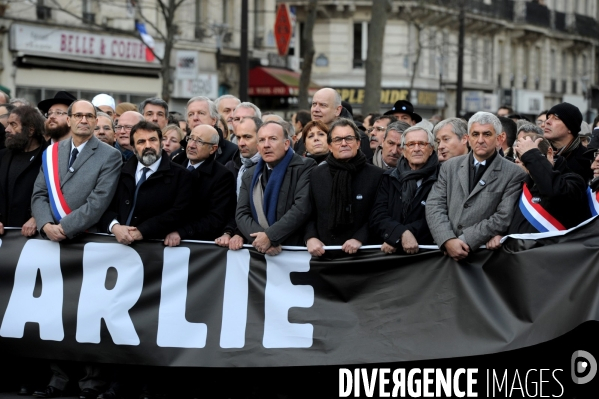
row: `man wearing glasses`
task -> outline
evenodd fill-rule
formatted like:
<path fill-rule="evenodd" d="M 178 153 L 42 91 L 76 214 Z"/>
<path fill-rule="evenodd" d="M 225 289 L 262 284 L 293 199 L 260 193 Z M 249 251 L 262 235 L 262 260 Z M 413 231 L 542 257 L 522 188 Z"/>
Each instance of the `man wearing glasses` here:
<path fill-rule="evenodd" d="M 70 137 L 71 129 L 67 123 L 67 111 L 69 107 L 77 98 L 70 93 L 65 91 L 59 91 L 53 98 L 44 100 L 38 103 L 38 109 L 43 113 L 46 118 L 45 126 L 46 130 L 45 136 L 49 138 L 48 145 L 64 140 Z"/>
<path fill-rule="evenodd" d="M 125 111 L 118 120 L 118 124 L 115 128 L 116 141 L 114 147 L 121 152 L 123 162 L 127 162 L 134 154 L 134 148 L 131 144 L 130 137 L 130 133 L 134 125 L 144 120 L 143 115 L 135 111 Z"/>
<path fill-rule="evenodd" d="M 191 212 L 186 219 L 187 223 L 169 234 L 164 241 L 165 245 L 172 246 L 179 245 L 180 239 L 189 239 L 213 241 L 224 231 L 227 222 L 233 218 L 236 204 L 235 179 L 231 171 L 214 159 L 217 151 L 220 138 L 218 133 L 214 127 L 207 125 L 197 125 L 186 138 L 187 142 L 185 156 L 182 155 L 173 160 L 190 171 L 193 177 L 193 192 L 192 196 L 195 212 Z"/>
<path fill-rule="evenodd" d="M 43 154 L 42 167 L 35 182 L 31 201 L 33 214 L 39 231 L 42 236 L 56 242 L 70 239 L 94 227 L 110 203 L 115 192 L 122 164 L 121 156 L 117 150 L 103 143 L 93 135 L 97 123 L 96 108 L 87 100 L 76 100 L 67 109 L 67 123 L 70 128 L 71 138 L 50 145 Z M 34 393 L 35 397 L 49 398 L 61 396 L 69 380 L 68 376 L 58 364 L 51 364 L 53 375 L 46 389 Z M 96 398 L 104 383 L 100 378 L 98 368 L 86 364 L 86 377 L 80 380 L 81 398 Z"/>
<path fill-rule="evenodd" d="M 512 219 L 514 206 L 519 198 L 526 174 L 515 164 L 498 155 L 497 149 L 497 139 L 502 130 L 501 121 L 494 115 L 487 112 L 477 112 L 468 122 L 468 140 L 472 150 L 469 154 L 451 158 L 442 164 L 436 181 L 426 202 L 426 219 L 435 242 L 449 256 L 457 261 L 464 259 L 472 252 L 476 250 L 497 235 L 505 234 Z"/>
<path fill-rule="evenodd" d="M 316 164 L 314 160 L 296 155 L 290 147 L 291 143 L 288 129 L 280 122 L 268 121 L 258 131 L 258 150 L 262 158 L 243 175 L 236 212 L 236 224 L 246 240 L 251 243 L 259 252 L 277 256 L 282 251 L 281 245 L 304 245 L 304 228 L 311 212 L 309 193 L 309 174 Z"/>

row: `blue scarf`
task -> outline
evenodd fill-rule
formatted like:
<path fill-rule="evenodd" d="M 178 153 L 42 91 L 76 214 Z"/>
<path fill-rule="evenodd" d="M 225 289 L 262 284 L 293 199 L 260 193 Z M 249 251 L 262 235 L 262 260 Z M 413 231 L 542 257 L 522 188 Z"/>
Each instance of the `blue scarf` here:
<path fill-rule="evenodd" d="M 267 218 L 268 224 L 272 226 L 277 220 L 276 215 L 276 211 L 279 193 L 286 173 L 286 170 L 293 156 L 294 152 L 290 146 L 285 156 L 278 165 L 275 166 L 267 183 L 263 197 L 263 209 Z M 261 158 L 258 162 L 253 176 L 249 194 L 252 213 L 255 220 L 258 221 L 258 219 L 253 200 L 254 185 L 259 184 L 259 178 L 262 173 L 265 161 Z"/>

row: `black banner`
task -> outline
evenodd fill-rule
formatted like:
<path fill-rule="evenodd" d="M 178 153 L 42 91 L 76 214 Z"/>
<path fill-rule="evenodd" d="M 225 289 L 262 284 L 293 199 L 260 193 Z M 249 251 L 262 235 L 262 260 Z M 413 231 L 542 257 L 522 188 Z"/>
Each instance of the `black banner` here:
<path fill-rule="evenodd" d="M 530 241 L 508 240 L 500 251 L 478 251 L 463 262 L 456 262 L 436 251 L 425 251 L 412 256 L 386 255 L 377 250 L 364 250 L 357 256 L 348 256 L 339 251 L 329 251 L 320 259 L 312 259 L 306 251 L 285 251 L 277 257 L 266 257 L 252 250 L 229 251 L 213 245 L 185 242 L 178 248 L 166 248 L 159 242 L 139 242 L 129 247 L 116 243 L 113 237 L 89 235 L 61 244 L 23 237 L 13 229 L 0 238 L 0 349 L 2 353 L 53 359 L 168 366 L 221 367 L 261 367 L 376 364 L 492 354 L 527 347 L 560 337 L 587 320 L 599 320 L 598 221 L 593 222 L 563 237 Z"/>

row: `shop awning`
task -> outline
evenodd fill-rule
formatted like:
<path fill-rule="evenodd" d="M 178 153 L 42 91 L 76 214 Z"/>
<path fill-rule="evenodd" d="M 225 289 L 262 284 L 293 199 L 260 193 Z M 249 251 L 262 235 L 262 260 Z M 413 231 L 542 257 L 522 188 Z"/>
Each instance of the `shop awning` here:
<path fill-rule="evenodd" d="M 251 96 L 299 96 L 299 86 L 300 74 L 296 72 L 285 69 L 266 67 L 255 67 L 249 71 L 249 83 L 248 94 Z M 310 81 L 309 91 L 309 95 L 313 96 L 320 86 Z"/>

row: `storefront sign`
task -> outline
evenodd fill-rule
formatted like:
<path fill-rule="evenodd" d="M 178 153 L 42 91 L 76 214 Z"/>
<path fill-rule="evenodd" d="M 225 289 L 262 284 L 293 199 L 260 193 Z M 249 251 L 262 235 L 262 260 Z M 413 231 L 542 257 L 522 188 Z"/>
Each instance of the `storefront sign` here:
<path fill-rule="evenodd" d="M 414 90 L 410 96 L 410 90 L 405 88 L 393 88 L 389 89 L 383 88 L 381 92 L 380 100 L 381 106 L 393 106 L 397 101 L 404 100 L 412 101 L 413 105 L 422 108 L 443 108 L 445 105 L 445 97 L 443 92 L 427 90 Z M 354 104 L 364 104 L 365 88 L 338 88 L 336 89 L 340 94 L 342 100 Z"/>
<path fill-rule="evenodd" d="M 214 99 L 218 96 L 218 78 L 217 74 L 211 74 L 207 73 L 203 74 L 198 74 L 196 79 L 177 79 L 175 83 L 175 89 L 173 93 L 173 97 L 178 98 L 190 98 L 196 96 L 203 96 Z"/>
<path fill-rule="evenodd" d="M 74 57 L 83 62 L 97 62 L 98 60 L 115 61 L 138 64 L 160 64 L 157 59 L 149 61 L 146 52 L 147 47 L 141 40 L 134 37 L 120 36 L 112 36 L 75 31 L 32 26 L 19 24 L 13 24 L 11 28 L 10 49 L 30 54 L 41 54 L 58 58 L 67 58 L 71 59 Z M 155 42 L 154 52 L 161 58 L 164 53 L 164 42 Z"/>
<path fill-rule="evenodd" d="M 537 115 L 544 110 L 544 97 L 543 92 L 538 91 L 524 90 L 517 90 L 516 97 L 516 112 L 520 113 Z"/>
<path fill-rule="evenodd" d="M 498 96 L 494 94 L 489 93 L 485 93 L 482 91 L 465 91 L 463 94 L 463 110 L 467 112 L 477 112 L 482 111 L 495 113 L 498 107 Z"/>
<path fill-rule="evenodd" d="M 176 57 L 176 75 L 177 79 L 195 79 L 198 74 L 198 51 L 188 51 L 178 50 Z"/>

